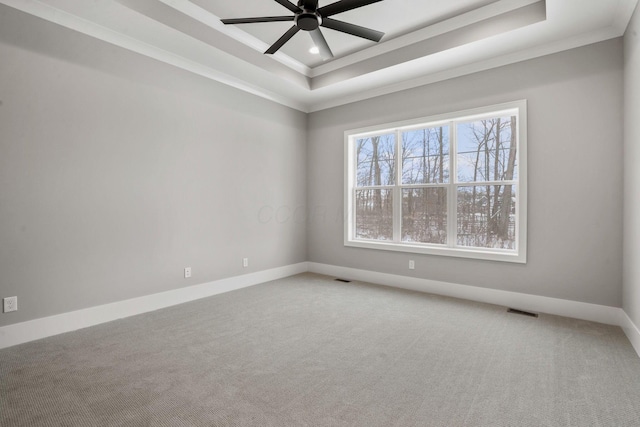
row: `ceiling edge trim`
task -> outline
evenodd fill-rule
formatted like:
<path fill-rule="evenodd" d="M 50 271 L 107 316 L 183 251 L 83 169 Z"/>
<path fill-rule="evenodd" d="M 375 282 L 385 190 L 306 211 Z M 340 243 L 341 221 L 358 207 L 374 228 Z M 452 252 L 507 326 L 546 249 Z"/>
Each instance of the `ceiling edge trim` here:
<path fill-rule="evenodd" d="M 137 40 L 46 4 L 39 0 L 0 0 L 2 4 L 73 30 L 193 73 L 293 109 L 306 113 L 311 113 L 392 93 L 438 82 L 548 55 L 621 36 L 626 28 L 629 8 L 634 9 L 639 0 L 622 0 L 626 6 L 616 16 L 612 25 L 593 32 L 584 33 L 568 39 L 543 45 L 522 51 L 504 55 L 439 72 L 385 86 L 331 99 L 304 102 L 266 90 L 260 87 L 202 65 L 178 55 Z"/>
<path fill-rule="evenodd" d="M 401 48 L 428 40 L 469 26 L 537 3 L 545 2 L 547 0 L 502 0 L 436 23 L 422 29 L 388 40 L 342 58 L 337 59 L 325 64 L 312 68 L 310 77 L 315 78 L 378 56 L 384 55 Z"/>
<path fill-rule="evenodd" d="M 219 17 L 195 4 L 187 0 L 158 0 L 161 2 L 181 13 L 190 17 L 229 37 L 254 49 L 262 54 L 269 48 L 268 44 L 245 32 L 235 27 L 224 25 Z M 281 52 L 277 52 L 272 58 L 297 72 L 301 73 L 307 77 L 311 77 L 312 69 L 304 64 Z"/>
<path fill-rule="evenodd" d="M 386 69 L 402 67 L 404 64 L 421 59 L 423 60 L 436 54 L 513 31 L 546 20 L 545 0 L 541 0 L 476 22 L 398 49 L 388 54 L 378 56 L 361 62 L 314 78 L 311 82 L 311 90 L 313 91 L 341 83 Z"/>
<path fill-rule="evenodd" d="M 312 113 L 398 92 L 447 80 L 525 61 L 612 39 L 621 36 L 619 29 L 612 27 L 606 27 L 597 32 L 591 32 L 558 42 L 550 43 L 529 49 L 499 56 L 480 62 L 476 62 L 451 69 L 404 81 L 378 88 L 326 101 L 318 101 L 311 103 L 309 112 Z"/>
<path fill-rule="evenodd" d="M 122 34 L 36 0 L 0 0 L 0 3 L 26 13 L 114 45 L 159 61 L 193 73 L 209 79 L 288 107 L 307 113 L 309 112 L 309 106 L 285 96 L 272 92 L 229 75 L 215 70 L 191 60 Z"/>

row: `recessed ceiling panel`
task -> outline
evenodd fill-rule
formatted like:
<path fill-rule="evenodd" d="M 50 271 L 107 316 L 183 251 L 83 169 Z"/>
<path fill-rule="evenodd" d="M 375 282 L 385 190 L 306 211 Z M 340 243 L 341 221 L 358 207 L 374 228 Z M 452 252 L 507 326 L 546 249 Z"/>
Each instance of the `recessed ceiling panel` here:
<path fill-rule="evenodd" d="M 333 16 L 332 18 L 377 30 L 386 33 L 381 44 L 396 37 L 495 2 L 496 0 L 385 0 Z M 289 10 L 273 0 L 251 0 L 239 1 L 217 0 L 192 0 L 192 2 L 220 18 L 236 18 L 293 15 Z M 367 48 L 377 43 L 329 29 L 321 29 L 336 59 Z M 311 38 L 306 32 L 301 31 L 280 49 L 283 53 L 312 68 L 325 62 L 319 56 L 308 53 L 313 44 Z M 274 22 L 270 23 L 241 24 L 236 26 L 243 31 L 270 45 L 280 38 L 293 24 L 289 22 Z M 334 0 L 325 1 L 319 0 L 319 7 L 334 3 Z"/>

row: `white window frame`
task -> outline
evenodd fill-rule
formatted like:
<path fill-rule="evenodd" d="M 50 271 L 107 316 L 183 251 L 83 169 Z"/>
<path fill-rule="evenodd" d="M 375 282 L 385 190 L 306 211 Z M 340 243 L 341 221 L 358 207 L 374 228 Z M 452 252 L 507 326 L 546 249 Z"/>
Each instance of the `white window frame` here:
<path fill-rule="evenodd" d="M 477 259 L 521 263 L 526 263 L 527 233 L 527 107 L 526 99 L 510 102 L 438 115 L 345 131 L 344 137 L 345 154 L 344 158 L 345 184 L 344 200 L 345 212 L 344 245 L 353 247 Z M 518 179 L 513 181 L 499 181 L 500 185 L 513 184 L 516 190 L 515 216 L 516 214 L 515 249 L 476 248 L 457 246 L 457 187 L 470 186 L 470 182 L 458 182 L 455 127 L 454 122 L 472 121 L 506 115 L 516 115 Z M 402 199 L 400 195 L 403 187 L 412 187 L 402 184 L 401 154 L 400 156 L 401 132 L 415 128 L 442 126 L 451 124 L 449 154 L 449 182 L 445 184 L 420 184 L 415 187 L 448 187 L 447 245 L 402 242 L 400 238 Z M 393 190 L 393 241 L 358 239 L 354 238 L 355 222 L 355 212 L 353 205 L 356 177 L 355 143 L 357 139 L 368 136 L 379 135 L 386 133 L 396 133 L 396 169 L 395 185 L 376 188 Z"/>

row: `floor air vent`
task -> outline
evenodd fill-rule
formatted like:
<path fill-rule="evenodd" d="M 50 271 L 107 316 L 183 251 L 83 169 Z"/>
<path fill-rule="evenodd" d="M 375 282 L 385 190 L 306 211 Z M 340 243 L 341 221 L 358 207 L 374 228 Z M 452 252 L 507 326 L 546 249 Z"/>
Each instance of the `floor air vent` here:
<path fill-rule="evenodd" d="M 352 281 L 344 279 L 336 278 L 335 281 L 346 283 L 350 283 Z"/>
<path fill-rule="evenodd" d="M 536 313 L 529 312 L 511 308 L 510 307 L 507 311 L 508 313 L 512 313 L 526 316 L 538 318 L 538 314 Z"/>

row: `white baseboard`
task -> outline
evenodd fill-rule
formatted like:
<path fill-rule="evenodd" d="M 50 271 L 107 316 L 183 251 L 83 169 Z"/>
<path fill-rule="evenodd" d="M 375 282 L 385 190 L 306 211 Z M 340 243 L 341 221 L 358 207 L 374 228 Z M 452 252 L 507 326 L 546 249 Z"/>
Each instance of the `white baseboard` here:
<path fill-rule="evenodd" d="M 620 326 L 620 314 L 624 312 L 619 308 L 540 296 L 478 287 L 431 280 L 376 272 L 310 262 L 309 271 L 321 274 L 347 279 L 362 281 L 394 287 L 424 292 L 504 306 L 522 310 L 550 314 Z"/>
<path fill-rule="evenodd" d="M 301 273 L 308 272 L 308 262 L 291 265 L 228 278 L 131 299 L 74 311 L 6 326 L 0 328 L 0 349 L 39 339 L 92 326 L 126 317 L 140 314 L 234 290 Z"/>
<path fill-rule="evenodd" d="M 621 316 L 621 320 L 620 325 L 634 348 L 640 357 L 640 328 L 638 328 L 624 311 L 622 311 Z"/>
<path fill-rule="evenodd" d="M 136 298 L 0 327 L 0 349 L 43 338 L 88 327 L 107 322 L 215 295 L 306 272 L 310 272 L 354 280 L 499 305 L 530 311 L 557 315 L 621 326 L 640 357 L 640 331 L 621 308 L 598 305 L 546 297 L 410 277 L 310 262 L 304 262 L 291 265 L 224 279 Z"/>

